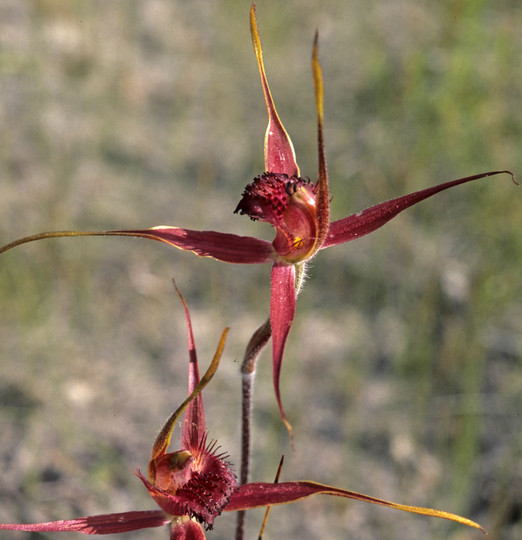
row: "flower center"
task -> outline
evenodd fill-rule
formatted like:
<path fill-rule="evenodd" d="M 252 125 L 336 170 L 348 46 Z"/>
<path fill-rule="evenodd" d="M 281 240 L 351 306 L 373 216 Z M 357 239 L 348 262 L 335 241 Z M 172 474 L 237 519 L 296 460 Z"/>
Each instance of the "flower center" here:
<path fill-rule="evenodd" d="M 155 484 L 158 488 L 168 492 L 174 495 L 180 487 L 186 484 L 190 479 L 193 473 L 194 467 L 194 456 L 188 451 L 180 451 L 163 455 L 161 459 L 157 460 L 155 467 Z"/>
<path fill-rule="evenodd" d="M 294 176 L 288 178 L 287 174 L 267 172 L 260 176 L 256 177 L 253 182 L 246 186 L 241 199 L 234 212 L 247 215 L 253 220 L 258 220 L 270 223 L 276 230 L 276 236 L 273 242 L 274 248 L 283 261 L 294 263 L 304 260 L 310 255 L 316 239 L 317 231 L 316 198 L 317 192 L 313 183 L 308 180 Z"/>
<path fill-rule="evenodd" d="M 151 483 L 141 477 L 155 501 L 164 511 L 173 516 L 188 516 L 204 524 L 208 528 L 212 528 L 214 520 L 228 503 L 231 496 L 237 489 L 237 481 L 226 460 L 225 454 L 215 455 L 215 444 L 211 443 L 210 446 L 200 445 L 190 450 L 183 450 L 163 455 L 153 461 Z"/>

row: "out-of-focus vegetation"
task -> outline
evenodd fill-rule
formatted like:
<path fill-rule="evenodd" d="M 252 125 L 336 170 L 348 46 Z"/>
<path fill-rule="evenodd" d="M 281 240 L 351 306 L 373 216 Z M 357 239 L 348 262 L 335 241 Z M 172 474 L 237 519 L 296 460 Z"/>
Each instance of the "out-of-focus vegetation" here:
<path fill-rule="evenodd" d="M 284 479 L 311 479 L 409 504 L 425 505 L 465 514 L 486 526 L 493 540 L 521 538 L 522 412 L 522 193 L 506 176 L 483 180 L 446 192 L 408 211 L 371 236 L 318 254 L 301 297 L 282 372 L 283 399 L 296 435 L 296 451 L 292 453 L 273 398 L 270 354 L 262 356 L 257 379 L 254 444 L 255 480 L 272 480 L 281 453 L 287 453 Z M 171 0 L 110 1 L 3 0 L 0 7 L 0 244 L 43 230 L 133 228 L 167 224 L 272 237 L 270 228 L 232 214 L 244 186 L 263 169 L 262 147 L 266 118 L 248 27 L 249 1 Z M 129 468 L 146 467 L 153 438 L 165 419 L 185 396 L 187 359 L 183 313 L 169 280 L 174 275 L 192 310 L 201 366 L 207 366 L 223 327 L 232 327 L 222 366 L 205 395 L 210 432 L 238 464 L 239 364 L 245 343 L 268 313 L 269 267 L 233 267 L 183 253 L 158 243 L 126 238 L 56 239 L 25 246 L 0 256 L 0 522 L 30 522 L 153 507 L 153 502 Z M 522 172 L 522 6 L 519 1 L 413 0 L 259 0 L 258 15 L 268 75 L 281 118 L 292 137 L 303 175 L 316 177 L 315 118 L 309 60 L 313 35 L 317 26 L 325 81 L 325 123 L 334 220 L 385 199 L 454 178 L 502 167 Z M 481 535 L 458 526 L 352 502 L 320 498 L 272 511 L 267 538 L 470 539 Z M 231 538 L 232 518 L 224 515 L 208 538 Z M 164 530 L 131 533 L 128 538 L 167 538 Z M 251 514 L 249 538 L 257 534 L 261 515 Z"/>

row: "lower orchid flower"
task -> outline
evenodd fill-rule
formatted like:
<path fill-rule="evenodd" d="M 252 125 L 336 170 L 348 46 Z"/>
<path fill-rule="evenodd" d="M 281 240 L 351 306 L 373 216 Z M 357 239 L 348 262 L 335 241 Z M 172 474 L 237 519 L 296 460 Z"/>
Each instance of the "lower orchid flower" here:
<path fill-rule="evenodd" d="M 224 511 L 239 511 L 269 506 L 288 504 L 319 494 L 353 499 L 418 514 L 448 519 L 484 531 L 480 525 L 468 519 L 448 512 L 394 503 L 355 492 L 308 481 L 300 481 L 275 483 L 257 482 L 239 486 L 225 453 L 218 453 L 219 447 L 215 441 L 209 441 L 201 392 L 216 373 L 224 347 L 228 328 L 223 332 L 213 359 L 205 374 L 200 379 L 194 338 L 189 311 L 184 299 L 176 287 L 184 308 L 187 327 L 189 358 L 188 397 L 169 418 L 156 438 L 148 468 L 148 479 L 139 470 L 136 474 L 161 510 L 131 511 L 32 524 L 0 524 L 0 530 L 11 530 L 31 532 L 76 532 L 88 535 L 100 535 L 130 532 L 136 530 L 170 525 L 170 540 L 205 540 L 204 528 L 212 529 L 215 519 Z M 184 412 L 180 450 L 167 453 L 175 426 Z"/>
<path fill-rule="evenodd" d="M 276 236 L 272 243 L 257 238 L 213 231 L 199 231 L 171 226 L 159 226 L 142 230 L 135 229 L 87 232 L 73 231 L 46 232 L 22 238 L 0 248 L 0 253 L 21 244 L 46 238 L 88 236 L 129 236 L 146 238 L 164 242 L 185 251 L 190 251 L 201 257 L 210 257 L 223 262 L 238 264 L 272 263 L 270 314 L 272 338 L 273 378 L 275 393 L 281 417 L 291 433 L 291 428 L 284 414 L 279 383 L 284 348 L 295 315 L 296 299 L 304 278 L 306 263 L 320 250 L 360 238 L 378 229 L 406 209 L 438 193 L 456 186 L 490 176 L 506 173 L 516 182 L 513 172 L 506 170 L 492 171 L 473 175 L 447 182 L 386 201 L 336 221 L 330 222 L 330 198 L 323 138 L 323 78 L 318 56 L 318 37 L 316 33 L 313 49 L 312 62 L 317 122 L 318 156 L 318 179 L 315 183 L 301 177 L 292 142 L 277 113 L 266 77 L 254 3 L 250 12 L 251 33 L 269 119 L 264 143 L 265 171 L 246 187 L 235 212 L 248 215 L 251 219 L 268 222 L 275 228 Z"/>

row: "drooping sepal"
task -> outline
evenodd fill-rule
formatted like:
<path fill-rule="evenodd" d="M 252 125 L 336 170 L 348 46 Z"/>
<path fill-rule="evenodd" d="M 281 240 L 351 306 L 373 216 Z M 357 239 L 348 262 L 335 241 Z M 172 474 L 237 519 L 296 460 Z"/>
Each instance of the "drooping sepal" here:
<path fill-rule="evenodd" d="M 273 381 L 275 393 L 281 417 L 292 439 L 292 428 L 284 413 L 280 390 L 280 378 L 281 368 L 286 341 L 295 315 L 296 302 L 295 281 L 295 265 L 289 265 L 281 263 L 275 263 L 272 269 L 271 283 L 270 321 L 272 330 Z"/>

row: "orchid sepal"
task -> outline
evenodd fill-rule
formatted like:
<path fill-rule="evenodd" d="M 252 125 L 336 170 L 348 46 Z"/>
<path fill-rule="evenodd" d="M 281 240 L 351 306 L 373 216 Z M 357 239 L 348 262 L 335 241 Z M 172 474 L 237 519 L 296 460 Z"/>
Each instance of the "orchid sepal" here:
<path fill-rule="evenodd" d="M 154 510 L 150 511 L 135 511 L 119 513 L 105 514 L 85 517 L 69 520 L 63 520 L 32 524 L 0 524 L 0 530 L 14 530 L 30 532 L 60 532 L 67 531 L 90 535 L 97 535 L 123 533 L 141 529 L 159 527 L 168 524 L 172 518 L 159 510 Z"/>
<path fill-rule="evenodd" d="M 324 112 L 324 88 L 322 70 L 318 56 L 318 32 L 316 31 L 313 48 L 312 57 L 312 67 L 317 117 L 317 134 L 318 156 L 318 179 L 316 184 L 317 192 L 316 208 L 317 224 L 317 232 L 315 241 L 311 255 L 312 256 L 320 249 L 328 230 L 330 211 L 330 199 L 327 169 L 324 145 L 324 130 L 323 126 Z"/>
<path fill-rule="evenodd" d="M 446 182 L 374 205 L 360 212 L 330 223 L 326 236 L 321 249 L 345 243 L 368 234 L 378 229 L 406 209 L 436 194 L 461 184 L 492 176 L 503 174 L 510 175 L 515 185 L 519 185 L 513 172 L 509 170 L 497 170 L 473 175 Z"/>
<path fill-rule="evenodd" d="M 265 72 L 262 49 L 259 34 L 255 10 L 255 4 L 252 4 L 250 11 L 250 21 L 251 35 L 261 80 L 262 87 L 268 113 L 269 120 L 265 135 L 264 149 L 265 161 L 265 171 L 270 172 L 287 174 L 290 177 L 295 176 L 299 177 L 299 168 L 297 164 L 293 144 L 278 116 L 272 97 Z"/>
<path fill-rule="evenodd" d="M 273 367 L 273 380 L 276 398 L 282 420 L 287 428 L 292 439 L 292 428 L 284 413 L 280 391 L 280 376 L 281 368 L 286 341 L 294 318 L 296 305 L 295 279 L 296 275 L 295 270 L 295 266 L 282 263 L 277 263 L 272 266 L 271 283 L 270 319 L 272 331 Z"/>
<path fill-rule="evenodd" d="M 259 264 L 271 262 L 277 258 L 271 243 L 257 238 L 213 231 L 199 231 L 177 227 L 165 226 L 156 226 L 147 229 L 112 230 L 104 231 L 51 231 L 23 237 L 0 247 L 0 254 L 20 245 L 44 239 L 71 237 L 111 236 L 122 236 L 143 238 L 161 241 L 184 251 L 190 251 L 201 257 L 209 257 L 223 262 L 235 264 Z"/>
<path fill-rule="evenodd" d="M 359 493 L 309 481 L 298 481 L 294 482 L 265 483 L 259 482 L 240 486 L 239 490 L 233 495 L 225 511 L 234 511 L 293 503 L 317 494 L 335 496 L 357 500 L 408 512 L 432 517 L 436 517 L 449 520 L 478 529 L 486 533 L 482 526 L 471 520 L 455 514 L 430 508 L 413 506 L 400 504 Z"/>

